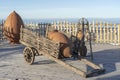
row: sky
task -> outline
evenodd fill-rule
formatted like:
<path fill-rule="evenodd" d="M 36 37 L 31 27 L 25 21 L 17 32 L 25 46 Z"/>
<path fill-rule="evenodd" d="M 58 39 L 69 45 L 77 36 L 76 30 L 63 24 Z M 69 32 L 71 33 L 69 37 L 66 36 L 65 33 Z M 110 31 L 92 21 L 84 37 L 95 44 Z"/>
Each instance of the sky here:
<path fill-rule="evenodd" d="M 6 19 L 9 14 L 13 11 L 15 10 L 22 18 L 27 19 L 32 19 L 49 18 L 79 18 L 83 17 L 90 18 L 120 18 L 120 0 L 0 0 L 0 18 Z"/>

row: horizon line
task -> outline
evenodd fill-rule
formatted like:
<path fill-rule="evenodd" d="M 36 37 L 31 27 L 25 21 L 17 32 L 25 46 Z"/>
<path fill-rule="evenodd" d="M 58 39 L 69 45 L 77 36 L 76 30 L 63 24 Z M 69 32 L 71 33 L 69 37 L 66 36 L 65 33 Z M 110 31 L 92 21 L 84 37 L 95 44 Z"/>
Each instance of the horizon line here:
<path fill-rule="evenodd" d="M 48 18 L 42 17 L 44 18 L 26 18 L 20 17 L 23 19 L 79 19 L 84 18 L 88 19 L 86 18 L 91 19 L 120 19 L 120 17 L 105 17 L 107 18 L 103 17 L 73 17 L 75 18 L 69 17 L 62 18 L 58 17 Z M 7 17 L 5 18 L 0 18 L 0 20 L 4 19 L 8 18 Z"/>

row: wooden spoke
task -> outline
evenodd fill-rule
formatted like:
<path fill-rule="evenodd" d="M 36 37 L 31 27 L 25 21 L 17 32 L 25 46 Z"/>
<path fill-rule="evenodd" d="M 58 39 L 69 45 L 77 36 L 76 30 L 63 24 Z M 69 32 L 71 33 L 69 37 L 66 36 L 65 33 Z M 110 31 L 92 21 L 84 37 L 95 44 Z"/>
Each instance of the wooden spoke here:
<path fill-rule="evenodd" d="M 38 50 L 33 47 L 32 46 L 32 50 L 35 55 L 35 56 L 39 56 L 39 54 Z"/>

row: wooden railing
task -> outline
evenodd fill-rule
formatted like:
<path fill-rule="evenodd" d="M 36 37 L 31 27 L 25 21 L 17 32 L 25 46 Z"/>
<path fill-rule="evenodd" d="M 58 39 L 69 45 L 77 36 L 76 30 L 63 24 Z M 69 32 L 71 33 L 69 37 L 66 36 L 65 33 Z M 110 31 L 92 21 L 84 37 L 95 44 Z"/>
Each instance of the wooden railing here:
<path fill-rule="evenodd" d="M 89 29 L 92 35 L 92 40 L 93 40 L 98 43 L 112 43 L 118 45 L 120 45 L 120 24 L 105 23 L 101 22 L 92 22 L 94 23 L 89 23 Z M 61 31 L 64 31 L 65 33 L 70 34 L 75 36 L 77 32 L 78 27 L 77 24 L 78 23 L 70 23 L 66 21 L 67 22 L 65 22 L 59 21 L 61 22 L 56 22 L 58 23 L 54 22 L 52 24 L 52 28 L 53 26 L 56 30 L 57 29 Z"/>
<path fill-rule="evenodd" d="M 61 22 L 56 22 L 58 23 L 54 22 L 52 23 L 52 27 L 60 31 L 62 31 L 68 34 L 76 36 L 77 30 L 77 24 L 75 23 L 70 23 L 66 21 L 65 22 L 59 21 Z"/>
<path fill-rule="evenodd" d="M 101 20 L 100 22 L 96 21 L 94 23 L 94 21 L 91 23 L 89 23 L 89 31 L 91 32 L 92 36 L 92 40 L 97 43 L 112 43 L 118 45 L 120 45 L 120 24 L 106 23 L 104 21 L 104 24 Z M 77 24 L 78 23 L 71 23 L 67 21 L 58 21 L 60 22 L 56 22 L 50 23 L 50 26 L 49 24 L 41 23 L 39 25 L 37 24 L 38 25 L 32 24 L 30 24 L 29 27 L 34 30 L 38 30 L 36 31 L 40 33 L 37 35 L 41 35 L 45 36 L 47 35 L 46 32 L 47 34 L 46 30 L 47 28 L 51 29 L 53 29 L 51 28 L 56 29 L 70 35 L 76 36 L 78 27 Z M 2 31 L 3 27 L 1 25 L 0 27 L 0 31 L 1 29 L 0 34 L 0 39 L 2 39 L 1 34 L 3 37 L 3 29 Z"/>
<path fill-rule="evenodd" d="M 120 24 L 105 23 L 101 22 L 100 23 L 96 22 L 97 23 L 92 22 L 94 23 L 90 24 L 90 32 L 94 33 L 95 35 L 96 40 L 94 40 L 98 43 L 113 43 L 119 45 L 120 45 Z"/>

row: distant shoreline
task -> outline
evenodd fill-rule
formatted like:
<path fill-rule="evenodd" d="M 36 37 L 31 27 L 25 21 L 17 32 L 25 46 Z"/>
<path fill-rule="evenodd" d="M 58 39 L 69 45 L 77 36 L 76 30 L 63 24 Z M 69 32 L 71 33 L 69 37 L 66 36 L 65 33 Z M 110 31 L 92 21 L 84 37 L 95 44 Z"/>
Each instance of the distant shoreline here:
<path fill-rule="evenodd" d="M 80 18 L 48 18 L 44 19 L 46 18 L 36 19 L 25 19 L 23 18 L 24 23 L 49 23 L 62 21 L 66 21 L 76 23 L 80 20 L 78 19 L 82 19 Z M 90 23 L 94 22 L 93 21 L 97 22 L 95 21 L 101 22 L 99 21 L 105 22 L 117 24 L 120 24 L 120 18 L 86 18 L 89 22 Z M 3 22 L 1 21 L 6 19 L 0 19 L 0 23 Z"/>
<path fill-rule="evenodd" d="M 42 22 L 43 23 L 49 23 L 62 21 L 66 21 L 76 23 L 80 20 L 78 19 L 82 19 L 80 18 L 63 18 L 65 19 L 59 18 L 51 18 L 53 19 L 49 18 L 51 19 L 23 19 L 24 22 L 29 22 L 38 23 Z M 98 21 L 98 22 L 102 21 L 102 22 L 115 23 L 117 24 L 120 23 L 120 18 L 87 18 L 87 20 L 91 23 L 94 21 Z"/>

